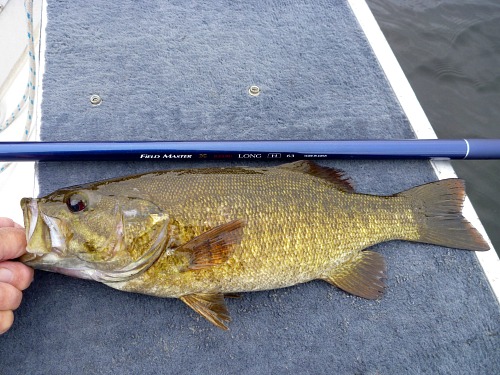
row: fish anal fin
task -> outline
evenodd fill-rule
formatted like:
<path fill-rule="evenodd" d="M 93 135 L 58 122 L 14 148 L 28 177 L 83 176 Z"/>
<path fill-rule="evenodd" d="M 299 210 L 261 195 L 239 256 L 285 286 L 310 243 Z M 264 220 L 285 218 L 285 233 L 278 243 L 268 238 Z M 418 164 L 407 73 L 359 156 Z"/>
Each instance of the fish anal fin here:
<path fill-rule="evenodd" d="M 325 275 L 322 279 L 328 282 L 351 294 L 368 299 L 376 299 L 382 296 L 385 288 L 386 270 L 385 260 L 381 254 L 369 250 L 361 252 L 352 259 L 334 270 L 331 275 Z"/>
<path fill-rule="evenodd" d="M 345 176 L 345 174 L 343 171 L 332 168 L 321 166 L 309 160 L 302 160 L 298 161 L 281 165 L 278 167 L 281 168 L 291 170 L 296 172 L 308 174 L 325 180 L 333 184 L 339 190 L 352 193 L 355 192 L 353 185 L 349 178 Z"/>
<path fill-rule="evenodd" d="M 244 220 L 238 219 L 218 226 L 198 236 L 176 249 L 176 253 L 184 253 L 188 255 L 189 259 L 189 264 L 186 270 L 197 270 L 219 265 L 226 262 L 231 255 L 237 245 L 239 245 L 243 236 L 243 228 L 245 224 Z"/>
<path fill-rule="evenodd" d="M 179 298 L 190 307 L 209 321 L 216 326 L 224 330 L 228 329 L 226 323 L 232 320 L 231 319 L 227 307 L 224 300 L 224 295 L 215 293 L 212 294 L 208 293 L 197 293 L 183 296 Z"/>

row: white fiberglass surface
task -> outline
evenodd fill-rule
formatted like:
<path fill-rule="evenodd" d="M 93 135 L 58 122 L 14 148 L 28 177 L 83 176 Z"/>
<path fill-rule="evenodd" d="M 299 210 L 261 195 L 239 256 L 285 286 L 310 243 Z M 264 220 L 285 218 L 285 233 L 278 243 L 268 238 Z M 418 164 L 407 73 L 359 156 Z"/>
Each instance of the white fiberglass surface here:
<path fill-rule="evenodd" d="M 6 121 L 12 119 L 15 112 L 15 118 L 0 134 L 0 141 L 22 141 L 28 115 L 27 105 L 22 107 L 21 111 L 17 110 L 22 100 L 30 76 L 29 53 L 27 46 L 27 12 L 23 0 L 0 1 L 0 48 L 2 52 L 0 60 L 0 124 L 5 125 Z M 37 186 L 33 161 L 21 163 L 13 163 L 0 173 L 0 216 L 9 217 L 22 224 L 22 213 L 19 203 L 22 197 L 37 196 Z M 37 68 L 37 77 L 33 83 L 37 88 L 34 99 L 35 107 L 29 140 L 37 140 L 40 113 L 39 106 L 41 95 L 41 77 L 43 73 L 43 51 L 42 41 L 44 5 L 43 1 L 34 1 L 32 14 L 33 24 L 33 36 Z M 6 166 L 4 162 L 0 162 L 0 167 Z"/>

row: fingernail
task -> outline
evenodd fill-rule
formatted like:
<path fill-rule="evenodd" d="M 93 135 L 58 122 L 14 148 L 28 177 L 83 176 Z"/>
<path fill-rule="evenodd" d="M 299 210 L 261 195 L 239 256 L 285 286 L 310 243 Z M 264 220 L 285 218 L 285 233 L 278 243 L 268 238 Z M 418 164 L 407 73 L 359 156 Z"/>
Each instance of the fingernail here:
<path fill-rule="evenodd" d="M 13 274 L 11 270 L 6 268 L 0 268 L 0 282 L 10 283 L 13 279 Z"/>

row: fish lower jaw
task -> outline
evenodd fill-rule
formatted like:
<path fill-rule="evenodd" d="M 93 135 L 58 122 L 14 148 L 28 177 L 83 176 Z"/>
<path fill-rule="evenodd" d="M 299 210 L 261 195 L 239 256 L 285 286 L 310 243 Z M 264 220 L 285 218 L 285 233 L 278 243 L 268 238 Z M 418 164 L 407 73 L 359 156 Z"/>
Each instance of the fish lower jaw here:
<path fill-rule="evenodd" d="M 28 252 L 20 257 L 19 260 L 23 263 L 30 265 L 30 262 L 32 262 L 40 258 L 41 258 L 42 254 L 37 254 L 32 252 Z"/>
<path fill-rule="evenodd" d="M 63 274 L 65 275 L 82 279 L 96 280 L 95 274 L 95 270 L 80 264 L 75 264 L 65 258 L 53 253 L 37 254 L 31 253 L 27 253 L 20 258 L 21 262 L 35 269 Z"/>
<path fill-rule="evenodd" d="M 55 264 L 60 261 L 61 257 L 57 254 L 53 253 L 39 252 L 34 251 L 30 249 L 27 249 L 28 252 L 19 259 L 24 263 L 30 266 L 34 266 L 36 268 L 37 264 L 42 264 L 46 265 Z"/>
<path fill-rule="evenodd" d="M 27 254 L 25 255 L 30 255 L 39 257 L 44 255 L 47 254 L 47 251 L 43 250 L 39 250 L 38 248 L 32 248 L 28 245 L 26 248 Z"/>

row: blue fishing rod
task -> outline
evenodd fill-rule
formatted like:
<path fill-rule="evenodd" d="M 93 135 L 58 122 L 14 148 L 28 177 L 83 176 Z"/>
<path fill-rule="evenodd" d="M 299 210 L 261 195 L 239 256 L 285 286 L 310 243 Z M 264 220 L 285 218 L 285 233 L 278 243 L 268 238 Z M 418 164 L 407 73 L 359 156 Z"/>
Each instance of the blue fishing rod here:
<path fill-rule="evenodd" d="M 129 161 L 142 160 L 146 161 L 157 160 L 189 160 L 193 161 L 216 160 L 243 161 L 256 160 L 291 161 L 304 159 L 315 160 L 344 159 L 500 159 L 500 139 L 418 139 L 414 140 L 342 140 L 308 141 L 299 140 L 253 141 L 152 141 L 82 142 L 0 142 L 0 161 L 104 161 L 108 160 Z"/>

